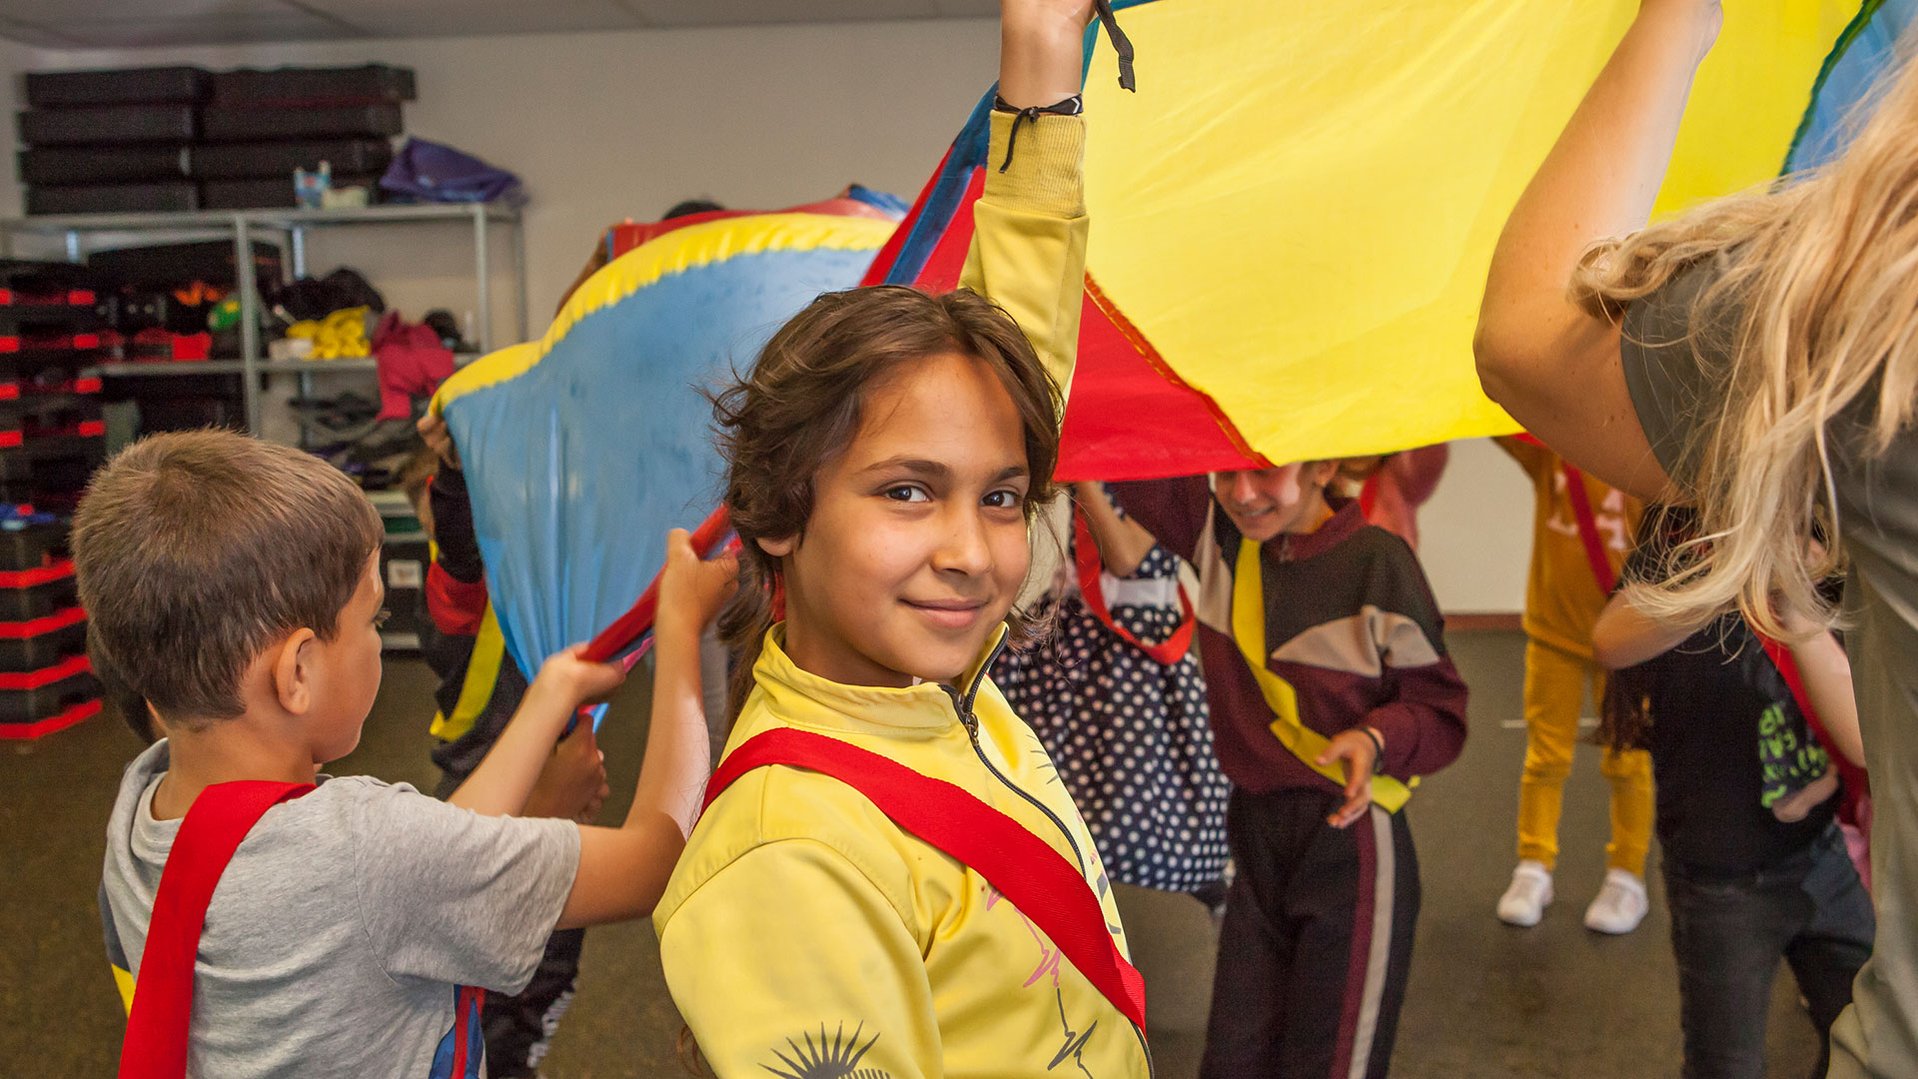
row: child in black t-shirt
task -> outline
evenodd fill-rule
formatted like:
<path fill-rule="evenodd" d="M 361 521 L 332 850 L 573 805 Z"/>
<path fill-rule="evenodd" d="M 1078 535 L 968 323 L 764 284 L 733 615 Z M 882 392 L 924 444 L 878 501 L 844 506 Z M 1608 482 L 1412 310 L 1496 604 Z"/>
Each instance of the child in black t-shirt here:
<path fill-rule="evenodd" d="M 1686 1077 L 1760 1077 L 1764 1072 L 1765 1027 L 1774 975 L 1780 958 L 1789 961 L 1822 1039 L 1851 997 L 1851 981 L 1871 951 L 1875 926 L 1872 907 L 1833 820 L 1838 782 L 1827 752 L 1810 735 L 1802 706 L 1760 638 L 1736 611 L 1701 626 L 1676 626 L 1654 620 L 1633 605 L 1628 588 L 1614 595 L 1593 630 L 1594 656 L 1615 673 L 1608 682 L 1599 739 L 1619 749 L 1646 748 L 1651 754 L 1656 792 L 1656 816 L 1678 968 Z M 1820 630 L 1789 646 L 1807 700 L 1833 732 L 1834 750 L 1856 753 L 1856 713 L 1842 648 L 1831 634 Z M 1693 526 L 1688 512 L 1650 510 L 1641 523 L 1638 548 L 1626 563 L 1626 582 L 1653 580 L 1669 572 Z"/>

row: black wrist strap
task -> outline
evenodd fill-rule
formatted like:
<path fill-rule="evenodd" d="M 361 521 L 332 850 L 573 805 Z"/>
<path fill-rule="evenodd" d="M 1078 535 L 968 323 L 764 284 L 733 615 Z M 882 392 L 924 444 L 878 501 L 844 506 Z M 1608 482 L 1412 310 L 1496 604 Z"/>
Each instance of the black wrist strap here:
<path fill-rule="evenodd" d="M 1367 725 L 1361 725 L 1358 729 L 1372 742 L 1375 748 L 1375 757 L 1373 770 L 1375 774 L 1381 773 L 1383 769 L 1384 746 L 1380 735 Z"/>
<path fill-rule="evenodd" d="M 1084 113 L 1083 95 L 1073 95 L 1049 106 L 1032 106 L 1021 108 L 1013 106 L 995 92 L 993 106 L 995 111 L 1013 114 L 1015 118 L 1009 135 L 1006 156 L 997 170 L 1002 173 L 1006 172 L 1012 161 L 1013 151 L 1020 129 L 1023 125 L 1037 123 L 1041 115 L 1075 116 Z"/>
<path fill-rule="evenodd" d="M 1128 37 L 1119 26 L 1110 0 L 1095 0 L 1094 6 L 1098 18 L 1113 46 L 1117 60 L 1120 87 L 1128 91 L 1136 92 L 1136 82 L 1134 74 L 1134 48 Z"/>

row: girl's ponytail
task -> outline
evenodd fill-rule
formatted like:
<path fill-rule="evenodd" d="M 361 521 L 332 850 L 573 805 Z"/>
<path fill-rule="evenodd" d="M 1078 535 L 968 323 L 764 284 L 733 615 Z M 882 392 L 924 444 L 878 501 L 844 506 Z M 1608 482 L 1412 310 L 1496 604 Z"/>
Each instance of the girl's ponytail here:
<path fill-rule="evenodd" d="M 1610 672 L 1607 676 L 1599 710 L 1599 722 L 1589 740 L 1594 744 L 1620 752 L 1650 749 L 1650 731 L 1653 720 L 1649 706 L 1650 672 L 1642 665 Z"/>

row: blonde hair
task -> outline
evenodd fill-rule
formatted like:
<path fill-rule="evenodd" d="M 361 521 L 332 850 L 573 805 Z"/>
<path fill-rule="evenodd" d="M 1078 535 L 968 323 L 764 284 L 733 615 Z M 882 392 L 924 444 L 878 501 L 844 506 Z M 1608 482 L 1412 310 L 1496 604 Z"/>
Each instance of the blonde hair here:
<path fill-rule="evenodd" d="M 1912 419 L 1918 387 L 1918 63 L 1906 62 L 1842 157 L 1812 174 L 1757 193 L 1725 199 L 1588 251 L 1574 278 L 1574 295 L 1593 310 L 1614 317 L 1694 264 L 1711 260 L 1722 273 L 1693 302 L 1689 326 L 1694 349 L 1730 356 L 1715 409 L 1692 417 L 1699 440 L 1688 455 L 1697 467 L 1684 483 L 1698 508 L 1700 527 L 1690 557 L 1667 580 L 1634 587 L 1634 602 L 1655 618 L 1696 623 L 1734 606 L 1763 633 L 1782 637 L 1785 614 L 1829 626 L 1835 614 L 1816 586 L 1841 568 L 1831 459 L 1831 422 L 1861 397 L 1877 396 L 1857 411 L 1860 439 L 1845 438 L 1844 452 L 1882 456 Z"/>

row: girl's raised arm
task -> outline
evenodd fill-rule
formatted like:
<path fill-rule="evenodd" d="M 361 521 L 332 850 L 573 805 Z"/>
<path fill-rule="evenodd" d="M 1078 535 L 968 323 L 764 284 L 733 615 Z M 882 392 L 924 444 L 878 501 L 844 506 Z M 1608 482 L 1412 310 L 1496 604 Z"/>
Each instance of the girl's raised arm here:
<path fill-rule="evenodd" d="M 1084 120 L 1077 114 L 1038 111 L 1075 100 L 1080 91 L 1085 29 L 1094 11 L 1087 0 L 1006 0 L 1002 5 L 1002 43 L 999 94 L 1002 107 L 992 114 L 985 190 L 975 205 L 975 230 L 960 284 L 996 302 L 1015 318 L 1065 398 L 1076 352 L 1083 293 L 1087 223 L 1083 191 Z"/>

